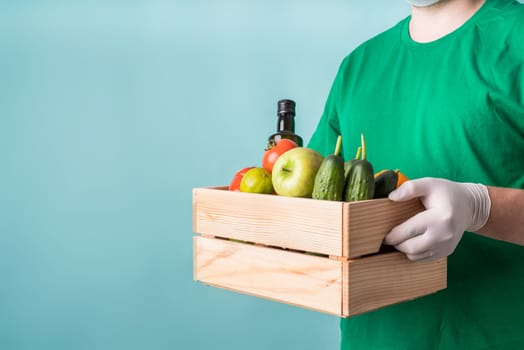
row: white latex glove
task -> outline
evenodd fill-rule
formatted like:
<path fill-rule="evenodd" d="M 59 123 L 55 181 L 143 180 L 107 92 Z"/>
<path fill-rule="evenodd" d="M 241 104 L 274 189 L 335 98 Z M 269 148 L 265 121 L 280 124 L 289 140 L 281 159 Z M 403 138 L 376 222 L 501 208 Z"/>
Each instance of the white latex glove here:
<path fill-rule="evenodd" d="M 464 231 L 474 232 L 484 226 L 489 216 L 491 202 L 486 186 L 480 184 L 452 182 L 448 180 L 436 178 L 422 178 L 408 181 L 391 193 L 388 198 L 394 201 L 404 201 L 414 198 L 419 197 L 426 210 L 416 215 L 395 227 L 386 235 L 384 243 L 393 246 L 400 251 L 405 253 L 410 260 L 423 261 L 435 260 L 450 255 L 455 249 L 463 235 Z"/>

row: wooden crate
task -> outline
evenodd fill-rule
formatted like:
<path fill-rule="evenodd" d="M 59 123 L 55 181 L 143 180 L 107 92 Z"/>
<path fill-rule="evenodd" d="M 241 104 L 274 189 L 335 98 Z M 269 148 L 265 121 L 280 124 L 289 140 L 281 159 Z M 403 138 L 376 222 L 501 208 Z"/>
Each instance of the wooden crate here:
<path fill-rule="evenodd" d="M 211 285 L 345 317 L 351 316 L 436 292 L 446 287 L 447 262 L 445 258 L 433 262 L 423 263 L 411 262 L 402 253 L 395 251 L 381 252 L 380 247 L 385 235 L 390 229 L 423 209 L 419 200 L 397 203 L 384 199 L 355 202 L 340 202 L 234 192 L 227 191 L 226 187 L 210 188 L 198 188 L 193 190 L 193 231 L 200 235 L 194 236 L 194 279 Z"/>

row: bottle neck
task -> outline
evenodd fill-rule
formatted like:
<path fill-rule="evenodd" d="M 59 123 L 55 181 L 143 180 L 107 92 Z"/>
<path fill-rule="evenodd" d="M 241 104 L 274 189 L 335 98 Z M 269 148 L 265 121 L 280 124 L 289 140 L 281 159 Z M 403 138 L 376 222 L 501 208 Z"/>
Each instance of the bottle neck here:
<path fill-rule="evenodd" d="M 278 117 L 278 121 L 277 128 L 278 132 L 286 131 L 289 132 L 294 133 L 295 131 L 295 124 L 294 115 L 290 113 L 280 113 Z"/>

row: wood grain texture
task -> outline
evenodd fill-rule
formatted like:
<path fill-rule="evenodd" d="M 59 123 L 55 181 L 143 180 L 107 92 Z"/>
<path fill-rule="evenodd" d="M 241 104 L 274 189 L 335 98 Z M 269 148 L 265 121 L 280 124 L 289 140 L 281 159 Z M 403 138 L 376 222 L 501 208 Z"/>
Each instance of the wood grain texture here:
<path fill-rule="evenodd" d="M 446 287 L 447 259 L 426 263 L 411 262 L 400 252 L 367 255 L 378 252 L 385 235 L 396 225 L 424 209 L 418 199 L 400 203 L 384 199 L 355 202 L 340 202 L 234 192 L 228 191 L 226 187 L 193 189 L 193 231 L 202 235 L 194 238 L 194 278 L 206 284 L 341 316 L 348 317 L 436 292 Z M 324 254 L 320 257 L 304 253 L 304 251 Z M 219 237 L 234 239 L 241 242 L 234 242 Z"/>
<path fill-rule="evenodd" d="M 378 252 L 381 244 L 385 236 L 392 228 L 401 223 L 410 217 L 420 212 L 424 209 L 420 201 L 416 199 L 404 202 L 394 202 L 386 198 L 380 199 L 352 202 L 345 202 L 343 209 L 343 256 L 353 258 L 373 253 Z"/>
<path fill-rule="evenodd" d="M 227 240 L 194 237 L 194 279 L 210 285 L 232 290 L 337 315 L 342 315 L 342 262 L 314 256 L 277 249 L 232 242 Z"/>
<path fill-rule="evenodd" d="M 193 229 L 196 233 L 212 235 L 268 245 L 329 255 L 342 256 L 342 202 L 329 201 L 235 192 L 228 191 L 223 188 L 198 188 L 193 190 Z"/>
<path fill-rule="evenodd" d="M 409 260 L 400 252 L 383 254 L 351 260 L 343 264 L 343 317 L 351 316 L 437 292 L 447 287 L 447 262 L 446 258 L 431 262 L 413 262 Z"/>
<path fill-rule="evenodd" d="M 198 188 L 193 190 L 193 228 L 194 232 L 279 247 L 349 258 L 353 258 L 377 252 L 385 236 L 393 227 L 424 209 L 418 199 L 405 202 L 393 202 L 387 199 L 382 199 L 354 202 L 341 202 L 235 192 L 227 191 L 227 187 L 218 187 L 214 188 Z"/>

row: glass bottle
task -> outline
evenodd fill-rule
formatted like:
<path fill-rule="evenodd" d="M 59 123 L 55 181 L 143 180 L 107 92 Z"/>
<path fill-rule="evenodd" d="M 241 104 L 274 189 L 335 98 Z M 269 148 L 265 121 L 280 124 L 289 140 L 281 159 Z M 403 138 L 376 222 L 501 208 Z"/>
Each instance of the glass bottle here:
<path fill-rule="evenodd" d="M 284 138 L 293 140 L 299 147 L 303 147 L 303 139 L 299 135 L 295 134 L 295 101 L 288 99 L 283 99 L 278 101 L 278 109 L 277 116 L 278 114 L 277 132 L 271 135 L 268 139 L 268 144 L 267 148 L 269 149 L 276 145 L 280 140 Z"/>

